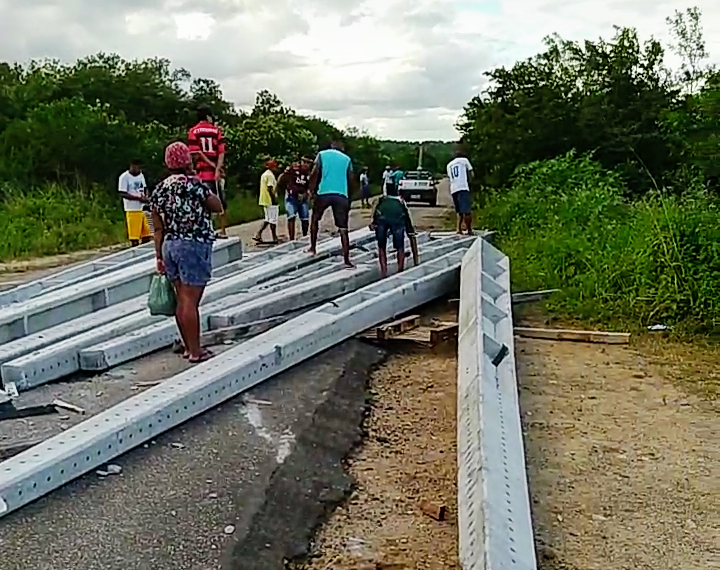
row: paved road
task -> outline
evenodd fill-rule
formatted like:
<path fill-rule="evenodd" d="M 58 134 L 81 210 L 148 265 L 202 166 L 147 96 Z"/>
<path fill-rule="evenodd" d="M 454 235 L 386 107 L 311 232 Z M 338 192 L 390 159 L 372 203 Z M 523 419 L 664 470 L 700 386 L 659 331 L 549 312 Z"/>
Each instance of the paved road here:
<path fill-rule="evenodd" d="M 351 340 L 271 380 L 170 432 L 147 446 L 132 451 L 115 462 L 123 468 L 121 475 L 102 478 L 93 473 L 0 520 L 0 550 L 3 570 L 195 570 L 225 569 L 266 570 L 283 568 L 283 559 L 303 555 L 317 522 L 351 487 L 340 461 L 359 439 L 366 398 L 366 373 L 384 357 L 381 351 Z M 188 363 L 170 353 L 160 353 L 98 376 L 40 387 L 23 396 L 24 403 L 42 402 L 57 396 L 85 407 L 93 414 L 130 396 L 136 383 L 169 377 L 185 368 Z M 0 446 L 26 438 L 49 437 L 78 420 L 72 416 L 63 416 L 1 423 Z M 417 227 L 437 230 L 443 227 L 444 208 L 412 208 Z M 258 223 L 234 227 L 231 233 L 249 241 Z M 350 227 L 366 225 L 370 212 L 354 209 Z M 441 203 L 448 204 L 447 186 L 442 186 Z"/>

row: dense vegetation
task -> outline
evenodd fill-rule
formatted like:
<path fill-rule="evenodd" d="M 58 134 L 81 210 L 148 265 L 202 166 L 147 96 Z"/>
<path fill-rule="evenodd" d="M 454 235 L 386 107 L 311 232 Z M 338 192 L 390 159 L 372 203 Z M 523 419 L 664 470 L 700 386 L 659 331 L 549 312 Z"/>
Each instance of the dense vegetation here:
<path fill-rule="evenodd" d="M 223 96 L 219 86 L 212 80 L 191 77 L 187 70 L 173 69 L 167 60 L 126 61 L 115 55 L 98 54 L 69 65 L 52 62 L 34 62 L 27 66 L 0 63 L 0 225 L 6 233 L 0 244 L 0 261 L 13 257 L 55 253 L 123 241 L 125 233 L 120 201 L 116 191 L 117 178 L 133 157 L 142 159 L 150 183 L 161 174 L 163 147 L 172 140 L 184 139 L 200 104 L 209 104 L 224 128 L 228 144 L 227 166 L 230 222 L 237 223 L 257 218 L 256 185 L 266 158 L 272 156 L 282 164 L 301 154 L 313 154 L 333 137 L 342 137 L 356 166 L 369 166 L 371 179 L 378 181 L 385 164 L 400 162 L 408 167 L 417 162 L 417 144 L 389 145 L 355 129 L 342 132 L 323 119 L 299 115 L 266 90 L 257 94 L 254 108 L 248 112 L 237 110 Z"/>
<path fill-rule="evenodd" d="M 659 323 L 697 332 L 716 332 L 720 323 L 720 201 L 718 191 L 720 172 L 720 74 L 707 64 L 699 10 L 691 9 L 667 19 L 676 41 L 672 47 L 682 58 L 682 68 L 675 74 L 666 68 L 664 46 L 653 40 L 642 43 L 634 29 L 617 29 L 612 41 L 569 42 L 556 36 L 546 40 L 547 51 L 511 67 L 489 71 L 490 89 L 468 103 L 458 125 L 478 174 L 480 224 L 498 229 L 501 248 L 512 258 L 514 286 L 519 289 L 562 288 L 550 305 L 562 314 L 635 328 Z"/>

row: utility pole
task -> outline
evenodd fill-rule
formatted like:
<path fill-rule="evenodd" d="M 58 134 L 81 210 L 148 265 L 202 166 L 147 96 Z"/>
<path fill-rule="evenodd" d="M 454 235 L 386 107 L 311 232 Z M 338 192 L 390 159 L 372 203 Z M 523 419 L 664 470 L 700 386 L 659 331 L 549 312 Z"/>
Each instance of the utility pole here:
<path fill-rule="evenodd" d="M 418 170 L 422 170 L 423 149 L 423 145 L 421 143 L 419 147 L 418 166 Z"/>

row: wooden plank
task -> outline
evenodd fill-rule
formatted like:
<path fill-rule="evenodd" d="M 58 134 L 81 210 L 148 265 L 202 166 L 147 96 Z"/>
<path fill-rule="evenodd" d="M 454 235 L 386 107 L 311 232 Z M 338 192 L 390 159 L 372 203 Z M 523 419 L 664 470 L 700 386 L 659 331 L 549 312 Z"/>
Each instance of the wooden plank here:
<path fill-rule="evenodd" d="M 456 340 L 458 335 L 458 322 L 440 322 L 435 324 L 430 331 L 430 342 L 433 347 L 444 342 L 448 342 L 452 340 Z"/>
<path fill-rule="evenodd" d="M 395 336 L 416 328 L 420 325 L 420 315 L 411 315 L 379 326 L 375 328 L 376 337 L 380 340 L 384 340 L 392 336 Z"/>
<path fill-rule="evenodd" d="M 620 333 L 597 331 L 584 331 L 560 329 L 549 329 L 525 327 L 514 327 L 514 333 L 520 336 L 530 338 L 554 340 L 563 340 L 583 342 L 611 344 L 628 344 L 630 339 L 630 333 Z"/>
<path fill-rule="evenodd" d="M 558 289 L 552 289 L 548 290 L 544 290 L 527 292 L 513 293 L 512 296 L 512 304 L 518 304 L 542 300 L 555 293 L 561 291 Z"/>

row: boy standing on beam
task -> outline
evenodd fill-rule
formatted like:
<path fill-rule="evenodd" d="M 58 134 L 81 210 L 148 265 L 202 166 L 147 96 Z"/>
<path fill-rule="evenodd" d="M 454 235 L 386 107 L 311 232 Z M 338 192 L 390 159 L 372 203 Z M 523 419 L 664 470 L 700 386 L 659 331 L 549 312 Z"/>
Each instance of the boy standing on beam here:
<path fill-rule="evenodd" d="M 405 234 L 409 235 L 412 251 L 413 263 L 416 267 L 419 263 L 419 255 L 415 230 L 407 206 L 398 194 L 398 189 L 396 185 L 388 185 L 387 194 L 379 198 L 374 210 L 370 227 L 375 231 L 378 245 L 378 253 L 381 275 L 382 279 L 387 276 L 387 244 L 388 236 L 392 235 L 393 245 L 397 253 L 397 272 L 404 272 L 405 258 Z"/>

